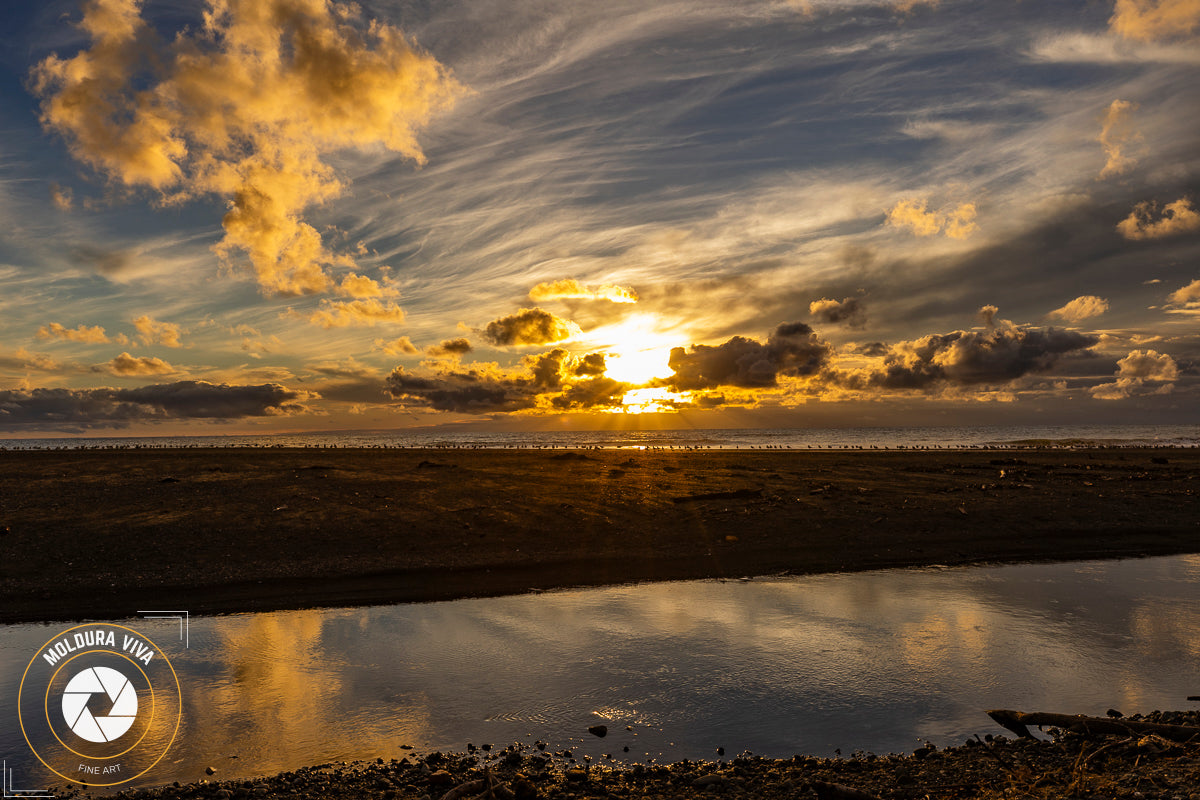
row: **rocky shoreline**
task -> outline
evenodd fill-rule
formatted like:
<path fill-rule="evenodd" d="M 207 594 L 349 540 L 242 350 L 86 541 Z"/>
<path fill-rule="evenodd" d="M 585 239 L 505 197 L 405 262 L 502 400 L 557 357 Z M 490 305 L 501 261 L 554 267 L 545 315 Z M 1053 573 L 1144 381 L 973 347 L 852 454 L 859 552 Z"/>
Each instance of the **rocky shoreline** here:
<path fill-rule="evenodd" d="M 214 769 L 213 780 L 120 792 L 113 796 L 122 800 L 294 798 L 298 800 L 373 798 L 384 800 L 461 800 L 466 797 L 499 800 L 581 800 L 585 798 L 784 798 L 830 800 L 916 800 L 920 798 L 1116 798 L 1132 800 L 1200 800 L 1200 742 L 1175 742 L 1159 736 L 1133 733 L 1101 736 L 1080 731 L 1051 728 L 1044 739 L 1011 738 L 1004 735 L 976 737 L 959 746 L 940 749 L 928 744 L 907 755 L 856 754 L 832 759 L 798 756 L 788 759 L 771 759 L 745 754 L 725 760 L 630 765 L 580 758 L 568 750 L 553 751 L 541 743 L 455 753 L 409 751 L 394 759 L 317 765 L 258 779 L 222 781 Z M 1154 712 L 1125 719 L 1194 726 L 1200 724 L 1200 712 Z M 89 791 L 75 787 L 54 792 L 61 798 L 82 798 Z"/>

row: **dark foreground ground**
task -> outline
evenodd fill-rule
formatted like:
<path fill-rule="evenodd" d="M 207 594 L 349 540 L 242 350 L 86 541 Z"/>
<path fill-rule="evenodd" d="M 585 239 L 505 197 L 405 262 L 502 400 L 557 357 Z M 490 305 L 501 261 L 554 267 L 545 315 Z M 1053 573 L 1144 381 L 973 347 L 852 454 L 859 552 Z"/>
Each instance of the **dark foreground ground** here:
<path fill-rule="evenodd" d="M 914 565 L 1128 556 L 1200 551 L 1200 450 L 1127 449 L 1010 451 L 518 451 L 259 450 L 0 451 L 0 621 L 117 617 L 145 608 L 181 608 L 193 613 L 437 599 L 644 580 L 839 571 Z"/>
<path fill-rule="evenodd" d="M 218 771 L 212 781 L 119 793 L 118 797 L 139 800 L 162 798 L 299 798 L 342 800 L 377 797 L 383 800 L 498 798 L 505 800 L 564 800 L 571 798 L 695 798 L 706 797 L 859 800 L 916 800 L 920 798 L 971 798 L 981 800 L 1016 798 L 1115 798 L 1135 800 L 1197 800 L 1200 796 L 1200 743 L 1177 743 L 1155 736 L 1123 735 L 1099 736 L 1057 731 L 1052 742 L 987 736 L 941 751 L 925 746 L 906 756 L 856 755 L 835 760 L 800 756 L 782 761 L 745 755 L 714 762 L 683 761 L 668 765 L 613 766 L 576 760 L 570 753 L 513 746 L 470 754 L 408 753 L 390 761 L 325 764 L 255 780 L 222 782 Z M 1152 720 L 1197 725 L 1200 713 L 1152 713 Z M 81 797 L 78 789 L 60 791 L 59 797 Z"/>

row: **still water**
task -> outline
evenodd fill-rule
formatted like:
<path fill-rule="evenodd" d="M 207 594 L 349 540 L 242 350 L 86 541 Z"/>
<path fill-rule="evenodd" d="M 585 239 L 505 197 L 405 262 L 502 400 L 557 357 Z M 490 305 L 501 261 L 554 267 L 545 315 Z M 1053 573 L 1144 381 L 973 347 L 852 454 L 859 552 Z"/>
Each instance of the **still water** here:
<path fill-rule="evenodd" d="M 926 739 L 940 746 L 1000 730 L 982 712 L 995 707 L 1103 715 L 1110 706 L 1128 713 L 1190 706 L 1185 697 L 1200 693 L 1200 555 L 1135 560 L 993 567 L 879 571 L 860 574 L 649 584 L 434 603 L 191 618 L 185 646 L 178 621 L 134 618 L 120 622 L 151 637 L 173 661 L 182 691 L 182 725 L 166 757 L 134 786 L 200 779 L 210 764 L 221 778 L 261 775 L 308 764 L 399 755 L 478 745 L 542 741 L 602 760 L 606 754 L 628 761 L 716 758 L 718 746 L 730 757 L 744 751 L 770 756 L 909 751 Z M 0 750 L 23 788 L 55 783 L 31 754 L 16 723 L 16 691 L 22 672 L 42 644 L 68 625 L 6 625 L 0 643 Z M 603 740 L 587 734 L 588 726 L 603 723 L 611 731 Z"/>

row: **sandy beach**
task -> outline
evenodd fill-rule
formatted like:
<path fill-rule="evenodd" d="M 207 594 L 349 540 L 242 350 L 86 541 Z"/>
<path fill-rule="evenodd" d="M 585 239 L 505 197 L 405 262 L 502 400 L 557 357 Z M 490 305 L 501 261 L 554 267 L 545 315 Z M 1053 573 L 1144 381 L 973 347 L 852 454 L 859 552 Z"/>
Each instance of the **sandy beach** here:
<path fill-rule="evenodd" d="M 859 570 L 914 565 L 1130 556 L 1200 551 L 1200 450 L 1128 449 L 987 451 L 850 451 L 270 450 L 0 451 L 0 621 L 119 617 L 147 607 L 185 608 L 194 613 L 439 599 L 646 580 Z"/>

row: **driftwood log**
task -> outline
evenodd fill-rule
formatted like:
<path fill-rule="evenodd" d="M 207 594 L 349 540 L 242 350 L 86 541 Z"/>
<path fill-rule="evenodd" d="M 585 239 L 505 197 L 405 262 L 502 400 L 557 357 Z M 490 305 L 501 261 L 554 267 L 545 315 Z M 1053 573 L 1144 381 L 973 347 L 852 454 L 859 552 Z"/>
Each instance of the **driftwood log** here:
<path fill-rule="evenodd" d="M 1177 742 L 1200 741 L 1200 727 L 1193 726 L 1130 721 L 1126 720 L 1040 712 L 1029 713 L 1009 710 L 991 710 L 986 713 L 1001 726 L 1024 738 L 1035 738 L 1028 729 L 1028 725 L 1046 725 L 1086 733 L 1126 735 L 1133 734 L 1153 734 L 1168 740 Z"/>

